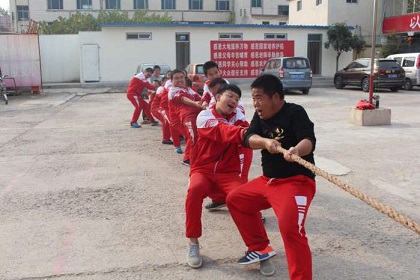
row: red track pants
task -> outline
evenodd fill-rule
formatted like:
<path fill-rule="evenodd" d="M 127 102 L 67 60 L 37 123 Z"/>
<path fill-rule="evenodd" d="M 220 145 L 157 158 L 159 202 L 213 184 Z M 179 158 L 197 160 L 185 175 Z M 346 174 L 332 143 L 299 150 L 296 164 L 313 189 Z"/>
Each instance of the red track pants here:
<path fill-rule="evenodd" d="M 131 124 L 138 121 L 139 118 L 142 110 L 144 110 L 145 113 L 149 121 L 154 121 L 154 119 L 150 111 L 150 107 L 148 103 L 143 99 L 141 95 L 139 95 L 127 94 L 127 99 L 132 103 L 135 108 L 134 112 L 132 117 Z"/>
<path fill-rule="evenodd" d="M 226 195 L 234 189 L 239 187 L 241 184 L 241 180 L 237 172 L 225 173 L 204 173 L 196 172 L 191 174 L 185 205 L 186 217 L 186 238 L 199 238 L 202 234 L 202 225 L 201 221 L 203 201 L 208 195 L 208 194 L 216 191 L 218 192 L 222 192 Z"/>
<path fill-rule="evenodd" d="M 315 182 L 311 179 L 302 175 L 281 179 L 271 179 L 264 176 L 261 176 L 234 190 L 227 195 L 227 205 L 233 219 L 249 251 L 255 251 L 262 250 L 269 244 L 269 240 L 261 218 L 260 211 L 272 207 L 277 218 L 280 231 L 283 241 L 288 265 L 290 280 L 308 280 L 312 279 L 312 263 L 311 252 L 305 232 L 304 226 L 308 209 L 315 193 Z"/>

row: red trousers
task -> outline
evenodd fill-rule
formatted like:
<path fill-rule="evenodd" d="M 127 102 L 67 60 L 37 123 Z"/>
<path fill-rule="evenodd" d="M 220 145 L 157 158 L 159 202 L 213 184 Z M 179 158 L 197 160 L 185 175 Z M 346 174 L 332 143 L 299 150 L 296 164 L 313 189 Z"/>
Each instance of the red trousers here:
<path fill-rule="evenodd" d="M 244 146 L 241 146 L 239 150 L 240 168 L 241 171 L 240 175 L 242 183 L 244 184 L 248 182 L 248 178 L 250 167 L 252 163 L 253 155 L 253 150 Z M 212 201 L 220 203 L 224 203 L 226 199 L 226 195 L 224 193 L 220 192 L 215 192 L 217 193 L 210 194 L 209 196 Z"/>
<path fill-rule="evenodd" d="M 281 179 L 271 179 L 264 176 L 261 176 L 234 190 L 227 195 L 227 205 L 233 219 L 249 251 L 255 251 L 262 250 L 269 244 L 269 240 L 261 218 L 260 211 L 272 207 L 277 218 L 280 231 L 283 240 L 289 272 L 290 280 L 308 280 L 312 279 L 312 263 L 311 252 L 305 232 L 304 226 L 309 206 L 315 194 L 315 181 L 302 175 Z"/>
<path fill-rule="evenodd" d="M 192 115 L 185 117 L 183 120 L 184 130 L 184 134 L 186 138 L 186 143 L 184 155 L 184 160 L 188 159 L 191 160 L 191 157 L 196 143 L 197 133 L 197 128 L 196 121 L 197 115 Z"/>
<path fill-rule="evenodd" d="M 142 111 L 143 109 L 149 121 L 154 121 L 154 119 L 150 111 L 150 107 L 148 103 L 142 98 L 141 94 L 139 95 L 127 94 L 127 99 L 132 103 L 135 108 L 134 112 L 132 117 L 131 124 L 138 121 L 139 118 Z"/>
<path fill-rule="evenodd" d="M 167 141 L 170 140 L 171 135 L 170 130 L 170 125 L 169 120 L 164 109 L 160 108 L 153 108 L 151 111 L 152 115 L 160 121 L 162 125 L 161 130 L 162 128 L 162 139 L 163 141 Z M 179 142 L 179 138 L 178 136 L 178 140 Z"/>
<path fill-rule="evenodd" d="M 191 174 L 187 194 L 185 205 L 186 217 L 186 238 L 199 238 L 202 234 L 202 225 L 201 221 L 203 200 L 207 197 L 209 193 L 216 192 L 222 192 L 226 195 L 234 189 L 239 187 L 241 184 L 241 180 L 237 172 L 225 173 L 205 173 L 195 172 Z"/>

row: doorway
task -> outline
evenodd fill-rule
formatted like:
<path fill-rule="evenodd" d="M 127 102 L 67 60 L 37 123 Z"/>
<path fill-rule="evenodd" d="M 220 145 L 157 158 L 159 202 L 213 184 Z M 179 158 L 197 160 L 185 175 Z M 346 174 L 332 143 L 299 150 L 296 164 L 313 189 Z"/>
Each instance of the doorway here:
<path fill-rule="evenodd" d="M 308 34 L 307 56 L 310 62 L 313 74 L 321 74 L 322 52 L 322 34 Z"/>
<path fill-rule="evenodd" d="M 190 65 L 190 42 L 189 37 L 190 39 L 190 34 L 188 33 L 177 33 L 175 34 L 176 38 L 176 68 L 179 69 L 184 69 L 189 63 Z"/>

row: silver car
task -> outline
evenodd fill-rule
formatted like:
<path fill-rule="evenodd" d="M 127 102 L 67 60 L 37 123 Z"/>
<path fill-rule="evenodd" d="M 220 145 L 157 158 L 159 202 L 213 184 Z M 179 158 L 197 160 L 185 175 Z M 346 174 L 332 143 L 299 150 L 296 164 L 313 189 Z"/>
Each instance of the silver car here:
<path fill-rule="evenodd" d="M 261 70 L 261 75 L 266 74 L 271 74 L 279 77 L 283 85 L 284 90 L 300 90 L 304 95 L 308 94 L 310 89 L 312 86 L 312 71 L 309 60 L 305 57 L 280 57 L 269 59 Z"/>

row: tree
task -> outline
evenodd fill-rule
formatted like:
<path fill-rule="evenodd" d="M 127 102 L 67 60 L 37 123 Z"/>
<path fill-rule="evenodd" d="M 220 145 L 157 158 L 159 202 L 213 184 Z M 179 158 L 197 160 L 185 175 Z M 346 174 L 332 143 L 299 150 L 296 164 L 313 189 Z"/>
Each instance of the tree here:
<path fill-rule="evenodd" d="M 111 11 L 100 11 L 96 19 L 92 14 L 87 14 L 79 12 L 71 15 L 70 18 L 59 17 L 51 23 L 43 21 L 39 23 L 38 32 L 40 34 L 76 34 L 80 31 L 101 31 L 101 23 L 163 23 L 172 22 L 172 18 L 167 14 L 161 16 L 154 13 L 150 14 L 147 11 L 137 10 L 131 19 L 126 11 L 109 10 Z"/>
<path fill-rule="evenodd" d="M 11 19 L 9 11 L 4 9 L 0 7 L 0 32 L 10 32 L 11 30 Z"/>
<path fill-rule="evenodd" d="M 394 34 L 390 34 L 386 36 L 386 43 L 382 45 L 381 50 L 380 48 L 380 53 L 382 57 L 386 57 L 389 55 L 397 53 L 402 53 L 406 51 L 408 47 L 408 45 L 407 38 L 401 34 L 395 33 Z"/>
<path fill-rule="evenodd" d="M 342 23 L 337 23 L 331 26 L 327 32 L 328 40 L 324 45 L 327 49 L 331 46 L 336 52 L 336 71 L 338 71 L 338 63 L 340 55 L 344 52 L 348 52 L 348 51 L 352 50 L 354 41 L 353 35 L 347 26 L 343 21 Z"/>
<path fill-rule="evenodd" d="M 361 52 L 365 50 L 366 44 L 366 42 L 363 37 L 356 35 L 354 35 L 353 38 L 352 47 L 356 52 L 356 56 L 358 57 Z"/>

